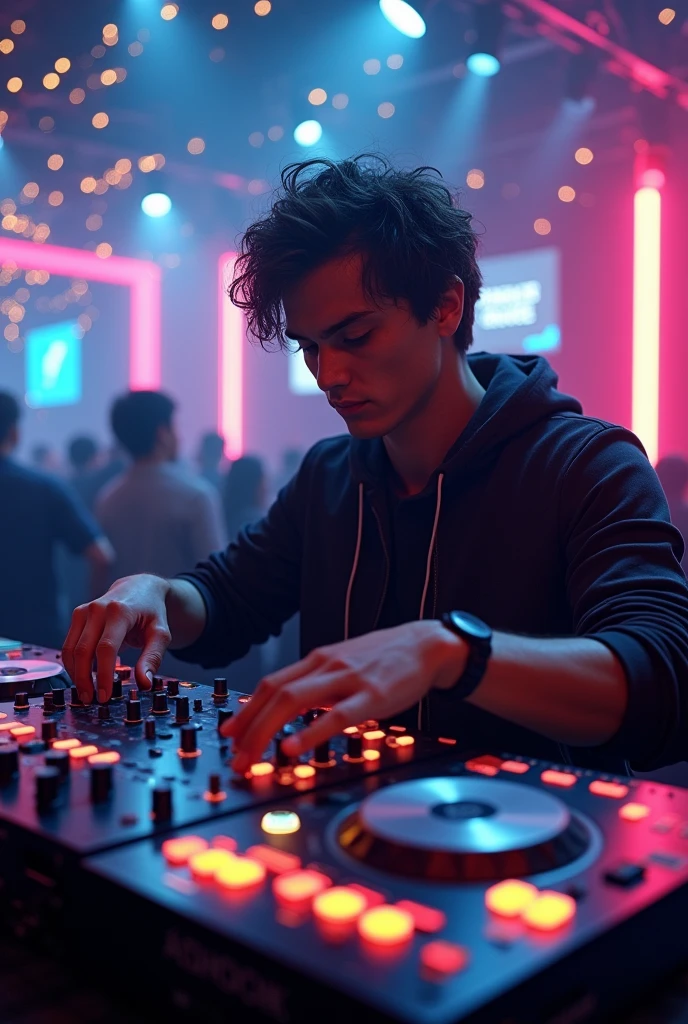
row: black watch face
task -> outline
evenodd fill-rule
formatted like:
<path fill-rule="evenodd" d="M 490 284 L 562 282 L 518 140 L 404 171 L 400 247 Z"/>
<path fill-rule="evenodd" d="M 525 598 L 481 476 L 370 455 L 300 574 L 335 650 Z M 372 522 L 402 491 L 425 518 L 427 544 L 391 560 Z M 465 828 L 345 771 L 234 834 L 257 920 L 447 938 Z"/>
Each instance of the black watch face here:
<path fill-rule="evenodd" d="M 456 628 L 478 640 L 485 641 L 491 640 L 492 632 L 490 628 L 480 619 L 468 613 L 453 611 L 449 614 Z"/>

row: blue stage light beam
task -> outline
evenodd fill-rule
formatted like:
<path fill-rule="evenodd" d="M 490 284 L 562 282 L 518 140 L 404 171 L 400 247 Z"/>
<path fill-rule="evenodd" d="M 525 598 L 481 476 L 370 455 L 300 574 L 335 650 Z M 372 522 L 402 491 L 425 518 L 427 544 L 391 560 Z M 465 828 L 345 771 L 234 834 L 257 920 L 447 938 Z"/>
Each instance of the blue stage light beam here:
<path fill-rule="evenodd" d="M 466 66 L 471 73 L 479 77 L 492 77 L 500 71 L 501 67 L 500 61 L 495 55 L 485 52 L 477 52 L 469 55 L 466 62 Z"/>
<path fill-rule="evenodd" d="M 383 15 L 390 24 L 402 34 L 411 38 L 420 38 L 425 35 L 426 29 L 425 21 L 417 11 L 408 3 L 403 0 L 379 0 L 379 6 Z"/>
<path fill-rule="evenodd" d="M 158 218 L 166 216 L 170 211 L 172 207 L 171 199 L 164 193 L 150 193 L 143 198 L 141 202 L 141 208 L 146 215 L 152 218 Z"/>
<path fill-rule="evenodd" d="M 322 136 L 322 127 L 317 120 L 307 120 L 300 123 L 294 130 L 293 136 L 298 145 L 305 147 L 309 147 L 317 144 L 320 140 Z"/>

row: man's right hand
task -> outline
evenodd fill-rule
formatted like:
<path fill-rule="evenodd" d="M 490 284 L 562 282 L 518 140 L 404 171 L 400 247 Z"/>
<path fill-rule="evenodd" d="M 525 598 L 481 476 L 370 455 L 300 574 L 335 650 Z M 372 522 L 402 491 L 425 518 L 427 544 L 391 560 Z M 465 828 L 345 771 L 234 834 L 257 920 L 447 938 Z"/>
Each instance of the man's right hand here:
<path fill-rule="evenodd" d="M 97 659 L 97 695 L 100 703 L 107 701 L 111 697 L 113 679 L 118 653 L 123 644 L 143 649 L 135 668 L 136 685 L 142 689 L 151 689 L 152 675 L 158 671 L 164 654 L 171 641 L 171 635 L 168 625 L 166 599 L 170 589 L 170 582 L 154 575 L 142 574 L 118 579 L 104 596 L 74 609 L 70 628 L 63 649 L 64 665 L 78 691 L 81 700 L 88 705 L 93 699 L 92 667 L 93 659 Z"/>

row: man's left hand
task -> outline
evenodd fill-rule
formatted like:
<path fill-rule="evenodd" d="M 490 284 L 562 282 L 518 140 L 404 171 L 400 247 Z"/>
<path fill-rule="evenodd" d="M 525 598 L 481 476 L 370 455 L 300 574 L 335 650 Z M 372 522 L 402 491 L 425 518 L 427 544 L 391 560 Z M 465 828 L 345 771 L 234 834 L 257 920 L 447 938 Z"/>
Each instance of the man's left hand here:
<path fill-rule="evenodd" d="M 385 719 L 406 710 L 424 697 L 431 688 L 449 688 L 463 674 L 467 653 L 467 644 L 435 620 L 424 620 L 373 632 L 349 640 L 315 649 L 305 659 L 263 678 L 250 701 L 231 719 L 222 726 L 221 733 L 234 739 L 234 771 L 243 773 L 260 758 L 272 737 L 288 722 L 309 709 L 322 707 L 331 708 L 306 728 L 284 740 L 283 751 L 290 756 L 296 756 L 318 745 L 349 726 L 359 724 L 369 719 Z"/>

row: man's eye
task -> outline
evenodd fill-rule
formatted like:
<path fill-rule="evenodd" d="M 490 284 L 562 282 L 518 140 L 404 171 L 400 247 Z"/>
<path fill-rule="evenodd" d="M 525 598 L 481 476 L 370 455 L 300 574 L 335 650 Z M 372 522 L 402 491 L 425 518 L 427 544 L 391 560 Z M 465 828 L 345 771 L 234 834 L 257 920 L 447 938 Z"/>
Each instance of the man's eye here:
<path fill-rule="evenodd" d="M 363 344 L 369 337 L 372 331 L 368 331 L 362 335 L 356 337 L 346 338 L 343 339 L 343 343 L 352 347 Z"/>

